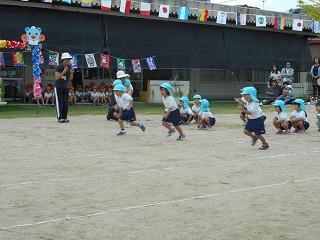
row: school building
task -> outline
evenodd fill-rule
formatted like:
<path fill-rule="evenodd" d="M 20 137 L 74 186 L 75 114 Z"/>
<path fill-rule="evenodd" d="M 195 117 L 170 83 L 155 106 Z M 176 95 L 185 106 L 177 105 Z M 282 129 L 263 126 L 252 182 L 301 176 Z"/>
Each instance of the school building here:
<path fill-rule="evenodd" d="M 127 61 L 127 70 L 130 75 L 136 90 L 136 97 L 139 97 L 139 92 L 147 92 L 149 80 L 182 81 L 188 81 L 190 85 L 190 94 L 199 93 L 208 98 L 221 99 L 229 99 L 239 94 L 239 89 L 246 85 L 254 85 L 263 93 L 273 63 L 282 68 L 289 60 L 295 70 L 295 86 L 305 93 L 308 89 L 307 74 L 312 63 L 312 59 L 308 39 L 317 37 L 310 29 L 306 20 L 303 32 L 292 31 L 290 18 L 305 18 L 300 16 L 248 8 L 234 7 L 194 1 L 164 1 L 170 5 L 170 19 L 158 18 L 159 5 L 163 1 L 151 0 L 151 16 L 140 16 L 139 11 L 139 2 L 132 2 L 129 16 L 119 12 L 120 0 L 114 0 L 111 12 L 100 11 L 100 0 L 94 0 L 94 5 L 90 8 L 81 7 L 79 0 L 74 0 L 71 5 L 55 1 L 51 5 L 38 0 L 31 0 L 27 2 L 11 0 L 0 0 L 0 39 L 7 40 L 19 40 L 24 31 L 25 27 L 34 25 L 41 28 L 46 37 L 43 47 L 54 51 L 78 54 L 95 53 L 106 51 L 111 55 L 121 58 L 132 59 L 156 56 L 157 70 L 149 71 L 146 64 L 142 64 L 143 69 L 142 73 L 135 74 Z M 18 99 L 23 97 L 25 84 L 32 82 L 32 67 L 30 53 L 25 53 L 25 67 L 14 67 L 8 63 L 1 70 L 1 76 L 6 82 L 6 99 Z M 87 86 L 92 82 L 111 82 L 115 77 L 116 65 L 113 60 L 110 69 L 95 68 L 90 70 L 86 65 L 84 56 L 79 56 L 78 60 L 79 68 L 76 74 L 76 82 Z M 254 14 L 287 18 L 284 30 L 275 30 L 270 17 L 267 27 L 256 27 Z M 219 10 L 223 11 L 248 14 L 246 26 L 239 26 L 235 24 L 236 15 L 228 14 L 228 20 L 226 25 L 217 24 L 215 20 L 217 13 L 211 10 Z M 54 69 L 43 64 L 43 86 L 54 81 Z M 190 16 L 188 21 L 177 20 L 177 5 L 190 7 Z M 209 9 L 209 18 L 207 22 L 201 22 L 197 20 L 197 11 L 201 8 Z M 0 49 L 4 52 L 11 49 Z M 95 60 L 99 61 L 98 53 Z"/>

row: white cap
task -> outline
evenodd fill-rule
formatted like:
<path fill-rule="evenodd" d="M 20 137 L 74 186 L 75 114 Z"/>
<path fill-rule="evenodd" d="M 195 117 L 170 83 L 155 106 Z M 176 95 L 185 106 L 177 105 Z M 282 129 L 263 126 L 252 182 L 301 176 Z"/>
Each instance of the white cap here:
<path fill-rule="evenodd" d="M 287 87 L 291 89 L 292 87 L 292 85 L 288 85 Z"/>
<path fill-rule="evenodd" d="M 126 74 L 123 70 L 119 70 L 116 75 L 117 75 L 117 77 L 118 79 L 128 77 L 130 77 L 130 75 Z"/>
<path fill-rule="evenodd" d="M 62 54 L 61 59 L 61 60 L 68 59 L 72 59 L 71 55 L 68 53 L 66 52 Z"/>

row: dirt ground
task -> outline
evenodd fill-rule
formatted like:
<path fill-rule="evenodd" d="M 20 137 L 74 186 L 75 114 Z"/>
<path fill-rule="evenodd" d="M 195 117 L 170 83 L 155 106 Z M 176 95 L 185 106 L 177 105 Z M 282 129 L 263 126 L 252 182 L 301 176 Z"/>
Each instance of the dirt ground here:
<path fill-rule="evenodd" d="M 143 134 L 140 129 L 128 128 L 126 137 L 116 137 L 117 123 L 107 122 L 103 116 L 88 116 L 70 117 L 70 124 L 58 124 L 54 118 L 0 120 L 0 240 L 7 240 L 65 240 L 91 239 L 96 240 L 123 240 L 130 239 L 163 240 L 169 239 L 194 240 L 296 240 L 318 240 L 320 235 L 320 160 L 319 153 L 320 133 L 316 132 L 314 112 L 309 112 L 312 128 L 305 134 L 292 134 L 288 136 L 275 136 L 271 123 L 272 114 L 268 114 L 267 127 L 267 138 L 272 148 L 266 151 L 259 151 L 258 146 L 252 147 L 249 139 L 242 134 L 242 127 L 237 115 L 217 115 L 217 124 L 212 131 L 199 131 L 193 126 L 184 126 L 188 140 L 181 142 L 176 142 L 175 137 L 167 138 L 164 130 L 160 124 L 161 116 L 137 116 L 147 125 L 147 131 Z"/>

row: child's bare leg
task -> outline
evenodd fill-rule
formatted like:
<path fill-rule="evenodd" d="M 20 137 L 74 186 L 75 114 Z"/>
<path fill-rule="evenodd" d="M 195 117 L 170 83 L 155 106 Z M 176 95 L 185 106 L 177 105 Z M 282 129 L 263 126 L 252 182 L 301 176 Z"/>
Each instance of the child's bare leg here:
<path fill-rule="evenodd" d="M 130 124 L 132 126 L 139 126 L 139 124 L 135 122 L 130 122 L 129 120 L 128 124 Z"/>
<path fill-rule="evenodd" d="M 163 121 L 162 124 L 163 126 L 169 130 L 173 129 L 172 128 L 169 123 Z"/>
<path fill-rule="evenodd" d="M 118 120 L 119 124 L 121 130 L 124 130 L 124 125 L 123 120 L 120 119 Z"/>
<path fill-rule="evenodd" d="M 240 113 L 240 118 L 243 122 L 247 122 L 246 121 L 245 115 L 241 114 Z"/>
<path fill-rule="evenodd" d="M 178 125 L 179 126 L 174 126 L 175 128 L 182 137 L 184 134 L 181 127 Z"/>
<path fill-rule="evenodd" d="M 114 117 L 118 119 L 120 118 L 120 114 L 116 112 L 114 112 Z"/>
<path fill-rule="evenodd" d="M 275 118 L 273 121 L 273 124 L 276 129 L 280 129 L 280 125 Z"/>
<path fill-rule="evenodd" d="M 244 134 L 245 134 L 250 137 L 252 138 L 256 136 L 247 130 L 244 130 Z"/>
<path fill-rule="evenodd" d="M 280 123 L 280 125 L 285 131 L 289 130 L 289 128 L 288 123 L 284 122 L 282 123 Z"/>
<path fill-rule="evenodd" d="M 210 124 L 209 118 L 205 118 L 203 119 L 205 124 L 205 125 L 209 126 Z"/>
<path fill-rule="evenodd" d="M 304 121 L 298 121 L 297 124 L 297 126 L 299 129 L 304 131 L 305 129 L 303 122 Z"/>
<path fill-rule="evenodd" d="M 262 144 L 266 145 L 264 144 L 267 144 L 266 139 L 265 140 L 264 136 L 260 135 L 258 137 L 262 143 Z"/>

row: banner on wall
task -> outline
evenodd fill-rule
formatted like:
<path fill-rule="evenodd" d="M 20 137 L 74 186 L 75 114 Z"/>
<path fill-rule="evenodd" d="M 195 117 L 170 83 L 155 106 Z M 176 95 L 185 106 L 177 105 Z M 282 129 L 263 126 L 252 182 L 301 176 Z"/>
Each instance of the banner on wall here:
<path fill-rule="evenodd" d="M 105 68 L 109 68 L 110 66 L 110 56 L 106 54 L 102 54 L 101 52 L 100 57 L 100 67 Z"/>
<path fill-rule="evenodd" d="M 146 59 L 149 70 L 153 70 L 157 69 L 154 57 L 149 57 Z"/>
<path fill-rule="evenodd" d="M 88 68 L 97 68 L 97 64 L 95 59 L 94 54 L 85 54 L 85 57 Z"/>
<path fill-rule="evenodd" d="M 140 60 L 138 59 L 134 59 L 133 61 L 132 59 L 132 64 L 134 73 L 141 73 L 142 69 L 141 67 Z"/>

